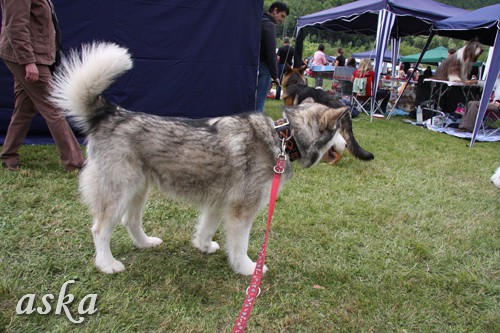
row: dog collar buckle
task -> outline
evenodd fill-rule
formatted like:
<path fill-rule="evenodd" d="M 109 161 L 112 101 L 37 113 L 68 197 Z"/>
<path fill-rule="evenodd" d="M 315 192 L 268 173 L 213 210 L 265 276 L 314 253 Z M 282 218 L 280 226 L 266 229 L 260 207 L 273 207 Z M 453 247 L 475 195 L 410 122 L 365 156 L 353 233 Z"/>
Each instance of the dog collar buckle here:
<path fill-rule="evenodd" d="M 286 163 L 286 154 L 283 152 L 279 154 L 277 158 L 276 164 L 273 169 L 276 174 L 282 174 L 284 171 Z"/>
<path fill-rule="evenodd" d="M 299 159 L 301 156 L 296 143 L 291 132 L 290 124 L 287 118 L 283 118 L 275 121 L 275 130 L 281 142 L 280 148 L 281 150 L 281 154 L 288 154 L 290 158 L 290 162 Z"/>

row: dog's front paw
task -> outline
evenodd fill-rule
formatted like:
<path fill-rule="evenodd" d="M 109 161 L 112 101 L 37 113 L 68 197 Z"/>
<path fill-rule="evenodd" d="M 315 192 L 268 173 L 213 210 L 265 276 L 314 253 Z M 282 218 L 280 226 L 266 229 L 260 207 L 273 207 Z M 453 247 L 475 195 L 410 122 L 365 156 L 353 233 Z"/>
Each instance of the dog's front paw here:
<path fill-rule="evenodd" d="M 112 274 L 121 272 L 125 270 L 125 266 L 119 261 L 114 259 L 111 261 L 106 262 L 102 261 L 96 259 L 95 263 L 98 269 L 102 272 L 108 274 Z"/>
<path fill-rule="evenodd" d="M 155 237 L 147 237 L 147 239 L 143 240 L 143 241 L 136 244 L 138 248 L 149 248 L 158 246 L 163 243 L 162 239 Z"/>
<path fill-rule="evenodd" d="M 246 260 L 242 263 L 239 265 L 234 266 L 234 269 L 236 273 L 247 276 L 252 275 L 254 272 L 257 264 L 249 259 L 247 260 Z M 268 271 L 268 267 L 264 264 L 263 273 L 265 273 Z"/>
<path fill-rule="evenodd" d="M 201 252 L 209 254 L 213 253 L 220 249 L 219 243 L 212 241 L 211 240 L 209 244 L 202 244 L 198 241 L 194 240 L 196 241 L 193 241 L 193 245 L 201 251 Z"/>

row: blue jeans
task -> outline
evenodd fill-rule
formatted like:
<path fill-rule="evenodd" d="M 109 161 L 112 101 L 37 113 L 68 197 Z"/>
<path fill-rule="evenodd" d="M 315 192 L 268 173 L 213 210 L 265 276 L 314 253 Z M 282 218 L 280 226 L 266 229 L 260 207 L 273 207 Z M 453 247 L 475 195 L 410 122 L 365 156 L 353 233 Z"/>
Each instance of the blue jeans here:
<path fill-rule="evenodd" d="M 271 77 L 270 72 L 266 64 L 262 62 L 259 62 L 259 68 L 257 84 L 256 97 L 256 111 L 264 112 L 264 105 L 268 94 L 270 89 L 271 81 Z"/>

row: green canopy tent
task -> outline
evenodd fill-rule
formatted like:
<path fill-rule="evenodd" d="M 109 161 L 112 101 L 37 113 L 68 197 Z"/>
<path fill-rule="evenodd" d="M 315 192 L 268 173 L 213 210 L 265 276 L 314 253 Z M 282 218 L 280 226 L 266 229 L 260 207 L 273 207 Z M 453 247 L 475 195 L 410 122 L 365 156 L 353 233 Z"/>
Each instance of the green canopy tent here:
<path fill-rule="evenodd" d="M 448 49 L 442 46 L 440 46 L 433 49 L 426 51 L 420 63 L 427 64 L 435 64 L 443 62 L 448 56 Z M 416 63 L 421 53 L 416 53 L 418 54 L 414 54 L 400 57 L 400 62 Z M 481 66 L 483 62 L 479 61 L 474 64 L 474 66 Z"/>
<path fill-rule="evenodd" d="M 448 49 L 440 45 L 439 47 L 426 51 L 420 63 L 433 64 L 440 63 L 448 57 Z M 421 53 L 414 54 L 405 56 L 401 56 L 400 61 L 403 62 L 416 63 Z"/>

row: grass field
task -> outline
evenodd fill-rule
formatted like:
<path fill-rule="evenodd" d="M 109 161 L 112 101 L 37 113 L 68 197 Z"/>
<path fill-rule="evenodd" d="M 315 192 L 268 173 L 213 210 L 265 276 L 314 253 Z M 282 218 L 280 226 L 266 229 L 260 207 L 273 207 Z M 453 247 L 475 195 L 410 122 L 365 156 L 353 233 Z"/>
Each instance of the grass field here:
<path fill-rule="evenodd" d="M 324 163 L 310 169 L 295 168 L 295 176 L 280 194 L 271 231 L 267 261 L 270 271 L 263 277 L 262 290 L 249 323 L 248 332 L 500 332 L 500 240 L 500 191 L 488 181 L 500 162 L 500 143 L 478 143 L 470 150 L 467 141 L 406 124 L 397 117 L 387 120 L 376 119 L 370 124 L 368 117 L 362 115 L 354 120 L 354 132 L 361 145 L 375 154 L 375 161 L 361 162 L 347 154 L 335 168 Z M 62 172 L 54 146 L 24 146 L 21 151 L 23 168 L 20 172 L 0 171 L 0 332 L 230 332 L 239 312 L 250 277 L 236 276 L 229 267 L 224 250 L 208 256 L 197 251 L 190 243 L 197 213 L 192 207 L 176 203 L 153 190 L 145 212 L 145 231 L 164 240 L 162 247 L 146 250 L 135 249 L 124 228 L 117 228 L 111 243 L 114 255 L 126 265 L 126 272 L 111 276 L 100 273 L 93 266 L 94 248 L 90 231 L 91 217 L 79 199 L 76 175 Z M 97 313 L 84 316 L 84 323 L 72 324 L 64 313 L 55 314 L 60 287 L 71 278 L 77 281 L 66 291 L 76 296 L 70 311 L 78 319 L 78 303 L 88 294 L 97 294 Z M 35 306 L 43 306 L 42 295 L 54 294 L 50 314 L 16 315 L 16 305 L 24 294 L 36 294 Z M 249 255 L 255 259 L 264 236 L 266 211 L 254 221 Z M 268 101 L 267 112 L 277 119 L 281 112 L 279 102 Z M 214 238 L 224 247 L 224 233 L 218 232 Z"/>

